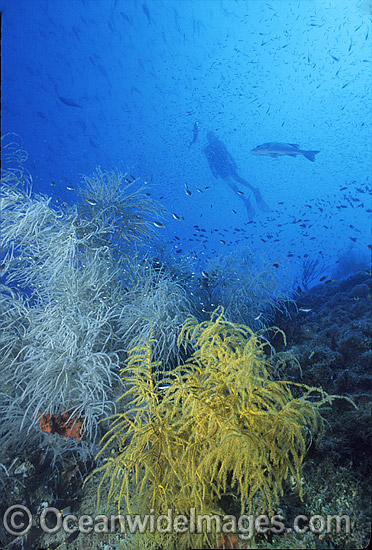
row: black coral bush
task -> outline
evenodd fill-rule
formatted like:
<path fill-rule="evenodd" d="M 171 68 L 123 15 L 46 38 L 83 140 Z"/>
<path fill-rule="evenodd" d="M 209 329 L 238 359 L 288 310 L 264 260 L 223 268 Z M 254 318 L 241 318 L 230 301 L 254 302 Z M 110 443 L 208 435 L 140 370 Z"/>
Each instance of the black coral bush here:
<path fill-rule="evenodd" d="M 226 492 L 232 492 L 240 498 L 242 512 L 251 512 L 254 503 L 256 512 L 272 512 L 282 493 L 284 480 L 291 474 L 301 488 L 301 467 L 309 438 L 322 428 L 323 421 L 319 411 L 320 406 L 333 399 L 320 389 L 282 380 L 274 380 L 271 374 L 272 360 L 264 354 L 265 341 L 245 326 L 226 322 L 222 309 L 216 309 L 210 320 L 200 324 L 193 318 L 186 320 L 178 339 L 178 344 L 189 348 L 193 346 L 194 352 L 184 365 L 177 367 L 168 378 L 160 381 L 152 373 L 159 370 L 159 364 L 151 363 L 151 340 L 141 343 L 130 351 L 128 362 L 122 371 L 123 381 L 129 385 L 133 400 L 126 412 L 112 417 L 113 423 L 105 438 L 105 444 L 101 453 L 113 442 L 117 448 L 100 469 L 104 474 L 101 483 L 109 479 L 108 501 L 118 503 L 119 513 L 148 510 L 152 509 L 155 515 L 166 513 L 168 509 L 188 517 L 192 508 L 199 514 L 226 514 L 219 503 Z M 187 547 L 188 537 L 182 536 L 182 546 Z M 208 545 L 210 535 L 205 534 L 203 543 Z"/>

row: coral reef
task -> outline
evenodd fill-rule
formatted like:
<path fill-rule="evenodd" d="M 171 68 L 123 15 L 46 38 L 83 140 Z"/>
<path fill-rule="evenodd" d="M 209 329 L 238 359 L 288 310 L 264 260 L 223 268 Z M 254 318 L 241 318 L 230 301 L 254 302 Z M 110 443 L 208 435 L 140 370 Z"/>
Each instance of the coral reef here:
<path fill-rule="evenodd" d="M 369 273 L 359 272 L 348 279 L 321 285 L 300 296 L 296 307 L 291 307 L 290 316 L 277 316 L 276 323 L 285 329 L 290 347 L 291 355 L 282 351 L 265 358 L 268 378 L 285 383 L 285 379 L 321 387 L 329 393 L 349 394 L 358 405 L 358 411 L 346 400 L 335 400 L 331 409 L 323 408 L 322 415 L 325 420 L 323 437 L 312 441 L 306 427 L 302 435 L 307 438 L 307 456 L 301 467 L 301 486 L 290 472 L 283 484 L 283 495 L 273 506 L 275 513 L 280 514 L 289 522 L 298 514 L 310 515 L 347 514 L 351 520 L 351 533 L 328 531 L 320 533 L 287 531 L 282 534 L 257 534 L 247 541 L 241 541 L 237 535 L 225 539 L 215 536 L 203 543 L 203 535 L 195 535 L 191 543 L 182 535 L 173 537 L 168 533 L 120 533 L 120 528 L 112 535 L 92 534 L 87 537 L 81 535 L 73 542 L 66 536 L 44 534 L 38 541 L 41 548 L 65 543 L 74 550 L 81 550 L 87 543 L 112 550 L 143 548 L 159 549 L 167 546 L 224 547 L 269 549 L 284 548 L 344 548 L 349 550 L 366 546 L 370 535 L 370 402 L 370 343 L 371 311 L 369 298 L 352 297 L 349 292 L 360 283 L 372 287 Z M 145 431 L 158 426 L 165 443 L 167 438 L 168 417 L 162 423 L 152 416 L 148 422 L 148 405 L 151 400 L 135 404 L 131 412 L 125 401 L 135 398 L 135 384 L 140 382 L 133 374 L 143 372 L 142 383 L 153 384 L 153 399 L 157 395 L 160 403 L 167 397 L 174 406 L 174 396 L 180 396 L 178 407 L 182 409 L 183 395 L 201 412 L 203 408 L 198 397 L 206 388 L 196 379 L 190 379 L 190 387 L 184 382 L 182 395 L 175 385 L 188 372 L 188 364 L 181 366 L 176 377 L 169 371 L 163 372 L 155 356 L 150 354 L 151 342 L 147 349 L 146 362 L 138 349 L 139 362 L 121 374 L 130 377 L 128 394 L 116 404 L 123 411 L 122 415 L 112 419 L 104 443 L 109 443 L 99 458 L 108 457 L 106 468 L 118 466 L 114 461 L 128 449 L 132 452 L 130 426 L 133 432 L 138 428 L 137 413 Z M 70 505 L 77 516 L 94 511 L 96 490 L 100 483 L 101 501 L 96 513 L 106 513 L 107 493 L 111 490 L 111 511 L 115 514 L 119 485 L 110 485 L 110 476 L 101 485 L 99 474 L 89 478 L 82 489 L 73 463 L 66 470 L 61 484 L 54 493 L 68 495 L 60 506 Z M 10 500 L 10 493 L 23 500 L 25 488 L 32 487 L 32 502 L 50 499 L 45 490 L 45 474 L 40 474 L 40 466 L 36 460 L 32 469 L 26 460 L 19 459 L 15 467 L 10 459 L 4 461 L 0 481 L 4 489 L 4 501 Z M 241 500 L 237 485 L 232 486 L 232 475 L 227 475 L 226 493 L 212 494 L 216 510 L 239 516 Z M 142 486 L 144 493 L 140 499 L 137 485 L 143 478 L 144 470 L 140 470 L 138 480 L 128 471 L 128 489 L 131 509 L 149 510 L 155 489 L 150 484 Z M 259 341 L 268 355 L 272 344 L 276 350 L 284 350 L 282 333 L 261 331 Z M 173 457 L 173 446 L 160 448 L 157 456 L 151 454 L 151 445 L 142 448 L 154 470 L 160 456 Z M 73 438 L 62 438 L 58 434 L 42 433 L 63 455 L 62 440 L 79 445 Z M 259 491 L 251 504 L 254 510 L 259 509 L 264 503 Z M 16 402 L 11 401 L 16 424 L 22 415 Z M 121 433 L 109 442 L 110 437 L 115 435 L 115 421 L 123 421 Z M 182 442 L 191 441 L 193 421 L 190 417 L 189 429 Z M 293 396 L 301 399 L 302 389 L 290 386 Z M 130 286 L 135 285 L 130 269 L 125 275 Z M 15 330 L 14 320 L 18 314 L 9 318 L 9 330 Z M 153 268 L 167 273 L 167 266 L 154 264 Z M 209 415 L 218 413 L 218 406 L 213 409 L 205 404 Z M 217 399 L 218 391 L 209 387 L 209 393 Z M 154 371 L 151 380 L 144 362 Z M 155 488 L 162 496 L 167 485 Z M 123 481 L 118 467 L 116 482 Z M 123 494 L 122 511 L 128 512 Z M 17 308 L 22 309 L 24 300 L 20 298 Z M 17 303 L 15 297 L 9 297 L 9 303 Z M 293 356 L 297 357 L 303 369 L 299 368 Z M 221 374 L 221 388 L 227 387 Z M 235 387 L 228 401 L 233 402 Z M 298 496 L 302 484 L 303 500 Z M 195 453 L 196 461 L 204 455 Z M 197 372 L 198 363 L 192 368 L 192 372 Z M 127 413 L 128 426 L 123 422 Z M 35 481 L 34 467 L 39 482 Z M 35 493 L 35 484 L 41 488 Z M 192 354 L 189 346 L 186 354 Z"/>

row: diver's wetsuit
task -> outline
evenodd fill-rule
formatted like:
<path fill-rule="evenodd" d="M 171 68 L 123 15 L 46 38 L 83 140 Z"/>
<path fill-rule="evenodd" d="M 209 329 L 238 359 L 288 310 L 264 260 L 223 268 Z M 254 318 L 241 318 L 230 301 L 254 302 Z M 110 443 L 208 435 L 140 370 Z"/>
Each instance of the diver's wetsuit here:
<path fill-rule="evenodd" d="M 235 181 L 249 188 L 254 195 L 257 205 L 262 211 L 266 211 L 270 210 L 269 206 L 265 202 L 262 197 L 260 191 L 238 175 L 236 163 L 231 155 L 227 150 L 226 147 L 212 132 L 208 132 L 207 137 L 208 143 L 203 150 L 207 158 L 211 170 L 214 177 L 221 177 L 233 190 L 243 201 L 246 207 L 249 219 L 253 218 L 255 211 L 251 203 L 250 199 L 240 194 L 237 185 L 233 182 Z"/>

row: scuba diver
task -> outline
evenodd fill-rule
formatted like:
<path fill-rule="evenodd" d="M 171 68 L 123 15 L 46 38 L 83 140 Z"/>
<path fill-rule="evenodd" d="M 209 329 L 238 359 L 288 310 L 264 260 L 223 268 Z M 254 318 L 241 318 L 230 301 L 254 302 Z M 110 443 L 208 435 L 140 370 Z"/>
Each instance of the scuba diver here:
<path fill-rule="evenodd" d="M 254 195 L 257 206 L 263 211 L 269 211 L 270 209 L 266 202 L 264 201 L 258 188 L 255 187 L 238 175 L 237 170 L 237 166 L 231 154 L 227 151 L 226 146 L 211 132 L 207 132 L 208 143 L 203 149 L 208 161 L 211 171 L 215 178 L 219 177 L 224 180 L 243 201 L 245 205 L 248 215 L 250 221 L 255 216 L 255 210 L 252 205 L 250 200 L 237 186 L 235 181 L 249 188 Z"/>

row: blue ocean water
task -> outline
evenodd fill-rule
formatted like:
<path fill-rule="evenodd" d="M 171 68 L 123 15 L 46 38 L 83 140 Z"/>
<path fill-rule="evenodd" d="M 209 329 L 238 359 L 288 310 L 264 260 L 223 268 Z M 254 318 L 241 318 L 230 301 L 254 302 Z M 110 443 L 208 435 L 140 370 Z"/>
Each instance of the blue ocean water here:
<path fill-rule="evenodd" d="M 127 170 L 142 181 L 149 180 L 149 192 L 167 208 L 165 228 L 159 228 L 159 237 L 171 245 L 171 253 L 191 254 L 203 269 L 208 260 L 248 246 L 254 254 L 289 266 L 294 280 L 301 276 L 304 260 L 316 259 L 322 276 L 334 277 L 346 251 L 358 264 L 370 262 L 371 190 L 371 2 L 328 1 L 192 0 L 173 1 L 69 0 L 50 2 L 39 0 L 2 0 L 2 131 L 19 133 L 29 155 L 28 168 L 33 176 L 34 190 L 74 203 L 73 193 L 65 189 L 96 168 Z M 213 132 L 235 164 L 237 175 L 259 191 L 270 209 L 264 213 L 257 207 L 251 189 L 227 177 L 213 174 L 204 151 L 208 132 Z M 254 156 L 250 151 L 263 143 L 298 144 L 302 150 L 320 150 L 313 163 L 303 156 Z M 246 211 L 246 199 L 250 200 L 256 213 Z"/>

